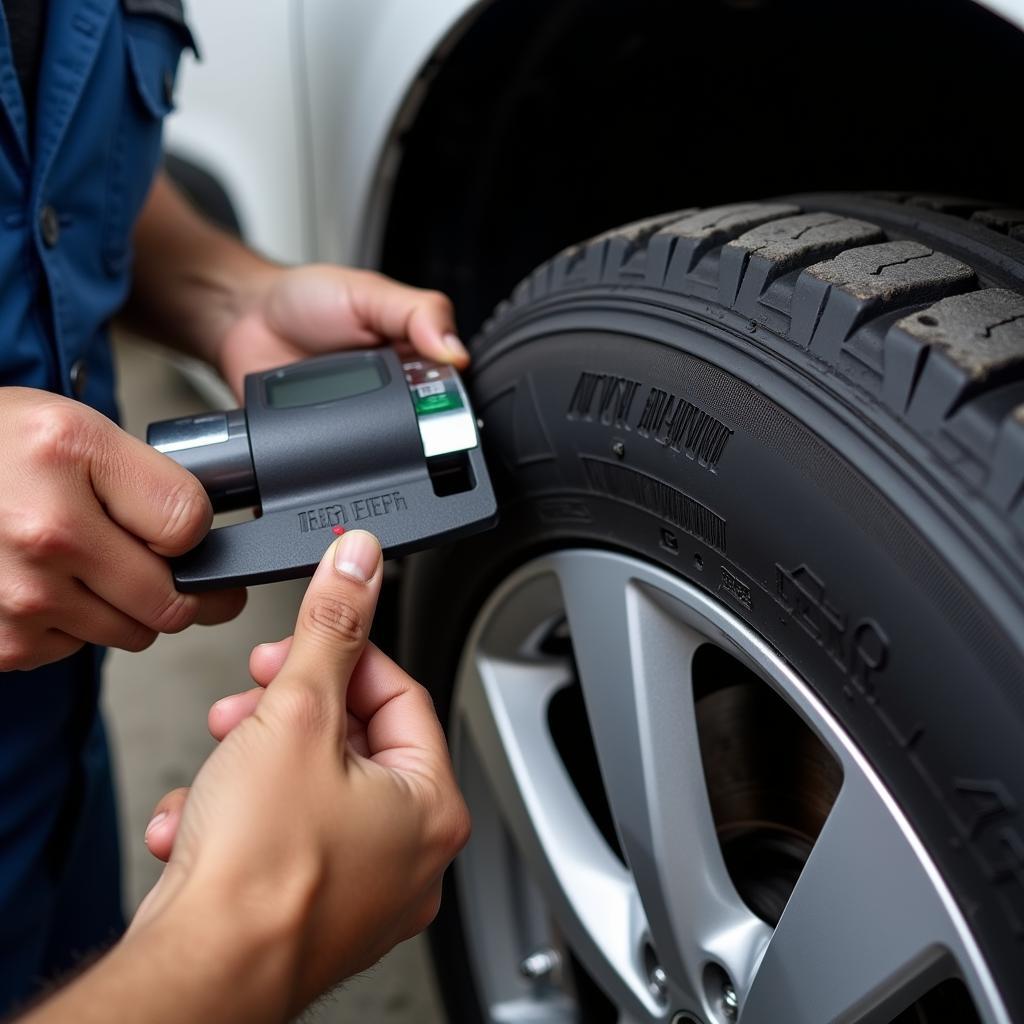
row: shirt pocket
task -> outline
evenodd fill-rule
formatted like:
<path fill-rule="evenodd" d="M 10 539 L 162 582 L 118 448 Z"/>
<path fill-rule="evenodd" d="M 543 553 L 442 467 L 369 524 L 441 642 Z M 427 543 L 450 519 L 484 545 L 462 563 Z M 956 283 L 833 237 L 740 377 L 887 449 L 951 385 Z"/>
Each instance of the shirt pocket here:
<path fill-rule="evenodd" d="M 186 48 L 198 52 L 180 0 L 120 0 L 125 76 L 121 113 L 111 153 L 102 254 L 105 271 L 116 278 L 127 271 L 131 256 L 130 235 L 160 162 L 163 118 L 174 109 L 174 93 L 181 56 Z"/>

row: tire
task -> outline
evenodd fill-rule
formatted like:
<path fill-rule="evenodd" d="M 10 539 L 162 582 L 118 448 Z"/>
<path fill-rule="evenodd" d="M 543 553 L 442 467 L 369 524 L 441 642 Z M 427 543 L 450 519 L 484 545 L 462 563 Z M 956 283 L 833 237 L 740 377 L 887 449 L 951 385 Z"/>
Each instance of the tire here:
<path fill-rule="evenodd" d="M 475 340 L 473 392 L 503 517 L 497 531 L 415 559 L 405 581 L 403 661 L 431 689 L 441 714 L 455 728 L 454 680 L 473 670 L 461 656 L 483 606 L 526 564 L 576 549 L 593 560 L 624 558 L 716 610 L 795 678 L 857 752 L 900 815 L 973 951 L 969 970 L 954 957 L 927 977 L 938 993 L 920 1000 L 922 985 L 857 1003 L 849 1020 L 970 1021 L 969 997 L 978 1020 L 1024 1020 L 1024 476 L 1024 213 L 954 198 L 825 194 L 678 212 L 618 229 L 563 252 L 530 275 Z M 452 1021 L 483 1021 L 474 949 L 466 934 L 466 886 L 449 881 L 449 894 L 432 934 L 439 974 Z M 595 1021 L 608 1011 L 601 978 L 571 960 L 576 1016 Z M 736 1018 L 718 991 L 685 1005 L 668 996 L 651 1019 L 670 1019 L 678 1009 L 724 1023 Z M 850 845 L 853 860 L 870 861 L 879 837 L 866 833 Z M 590 693 L 574 728 L 581 737 L 601 714 Z M 606 790 L 618 769 L 596 740 Z M 789 1024 L 810 1014 L 794 995 Z M 842 905 L 821 931 L 844 927 Z M 859 950 L 874 949 L 878 936 L 864 933 Z M 620 824 L 607 841 L 629 846 Z M 702 732 L 703 771 L 712 772 Z M 879 919 L 879 936 L 897 926 Z"/>

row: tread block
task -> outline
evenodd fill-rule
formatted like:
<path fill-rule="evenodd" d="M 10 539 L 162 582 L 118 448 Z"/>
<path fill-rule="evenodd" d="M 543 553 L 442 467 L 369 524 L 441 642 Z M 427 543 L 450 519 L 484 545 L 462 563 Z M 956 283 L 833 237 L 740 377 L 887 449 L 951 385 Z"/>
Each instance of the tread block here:
<path fill-rule="evenodd" d="M 867 318 L 905 305 L 929 302 L 967 290 L 975 281 L 974 271 L 962 262 L 914 241 L 900 240 L 850 249 L 827 261 L 813 265 L 801 273 L 794 292 L 790 340 L 828 361 L 836 361 L 846 338 Z"/>
<path fill-rule="evenodd" d="M 650 238 L 664 227 L 697 212 L 697 208 L 691 208 L 645 219 L 600 236 L 593 241 L 605 243 L 606 251 L 603 263 L 603 276 L 605 280 L 626 283 L 643 283 L 647 280 L 648 250 L 647 244 Z"/>
<path fill-rule="evenodd" d="M 913 194 L 906 197 L 903 201 L 906 205 L 962 217 L 970 216 L 974 211 L 991 205 L 991 201 L 959 196 L 952 196 L 937 194 Z"/>
<path fill-rule="evenodd" d="M 1004 209 L 988 209 L 974 212 L 971 216 L 971 220 L 1013 238 L 1024 241 L 1024 210 Z"/>
<path fill-rule="evenodd" d="M 604 280 L 628 279 L 632 282 L 641 281 L 646 277 L 647 256 L 645 243 L 661 227 L 693 212 L 692 208 L 674 213 L 655 216 L 604 232 L 584 242 L 568 247 L 543 266 L 549 267 L 548 288 L 552 291 L 595 285 Z"/>
<path fill-rule="evenodd" d="M 992 288 L 945 298 L 894 323 L 885 337 L 883 399 L 891 409 L 905 414 L 909 423 L 927 429 L 935 426 L 965 400 L 981 388 L 1013 380 L 1024 380 L 1024 296 L 1006 289 Z"/>
<path fill-rule="evenodd" d="M 670 288 L 680 288 L 697 263 L 709 250 L 726 242 L 763 223 L 801 212 L 796 205 L 780 203 L 742 203 L 709 208 L 687 216 L 666 225 L 653 235 L 648 246 L 648 284 Z"/>
<path fill-rule="evenodd" d="M 885 240 L 883 232 L 876 226 L 860 220 L 822 211 L 797 215 L 770 221 L 755 227 L 725 245 L 720 258 L 719 282 L 721 302 L 749 315 L 753 313 L 762 294 L 777 276 L 800 266 L 830 258 L 851 247 Z"/>
<path fill-rule="evenodd" d="M 584 287 L 598 283 L 602 276 L 606 246 L 600 238 L 592 242 L 573 245 L 564 250 L 552 259 L 548 265 L 550 269 L 550 281 L 552 290 L 561 290 L 576 287 Z"/>

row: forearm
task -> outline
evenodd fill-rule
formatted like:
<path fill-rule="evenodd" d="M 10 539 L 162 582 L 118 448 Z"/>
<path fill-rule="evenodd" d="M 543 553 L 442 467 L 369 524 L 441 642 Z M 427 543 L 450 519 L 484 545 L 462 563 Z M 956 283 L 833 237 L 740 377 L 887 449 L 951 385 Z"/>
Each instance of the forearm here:
<path fill-rule="evenodd" d="M 136 255 L 132 294 L 125 313 L 130 325 L 140 332 L 204 359 L 218 370 L 240 398 L 246 375 L 340 349 L 374 345 L 389 341 L 407 343 L 428 358 L 465 367 L 470 357 L 456 336 L 452 303 L 439 292 L 403 285 L 372 271 L 321 264 L 287 268 L 262 259 L 234 238 L 205 221 L 162 175 L 155 184 L 135 230 Z"/>
<path fill-rule="evenodd" d="M 289 961 L 287 942 L 272 940 L 265 932 L 260 940 L 251 929 L 239 928 L 212 906 L 180 901 L 144 927 L 130 932 L 111 952 L 65 988 L 20 1020 L 18 1024 L 104 1024 L 110 1021 L 130 1020 L 139 1024 L 184 1024 L 195 1021 L 217 1021 L 226 1024 L 277 1024 L 289 1018 L 292 965 Z"/>
<path fill-rule="evenodd" d="M 177 190 L 164 174 L 159 174 L 138 220 L 134 234 L 135 266 L 132 291 L 123 315 L 129 326 L 140 333 L 217 365 L 220 339 L 245 307 L 248 290 L 259 286 L 266 274 L 275 272 L 275 265 L 261 258 L 238 241 L 203 218 Z"/>

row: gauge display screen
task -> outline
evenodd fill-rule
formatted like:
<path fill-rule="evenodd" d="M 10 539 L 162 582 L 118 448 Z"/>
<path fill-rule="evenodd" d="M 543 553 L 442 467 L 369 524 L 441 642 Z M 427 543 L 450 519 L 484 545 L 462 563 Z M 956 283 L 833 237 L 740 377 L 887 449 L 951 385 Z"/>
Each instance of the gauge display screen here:
<path fill-rule="evenodd" d="M 268 406 L 277 409 L 297 408 L 329 402 L 364 394 L 384 386 L 385 382 L 382 369 L 377 359 L 359 359 L 329 368 L 307 368 L 291 371 L 285 370 L 280 375 L 268 378 L 265 382 Z"/>

